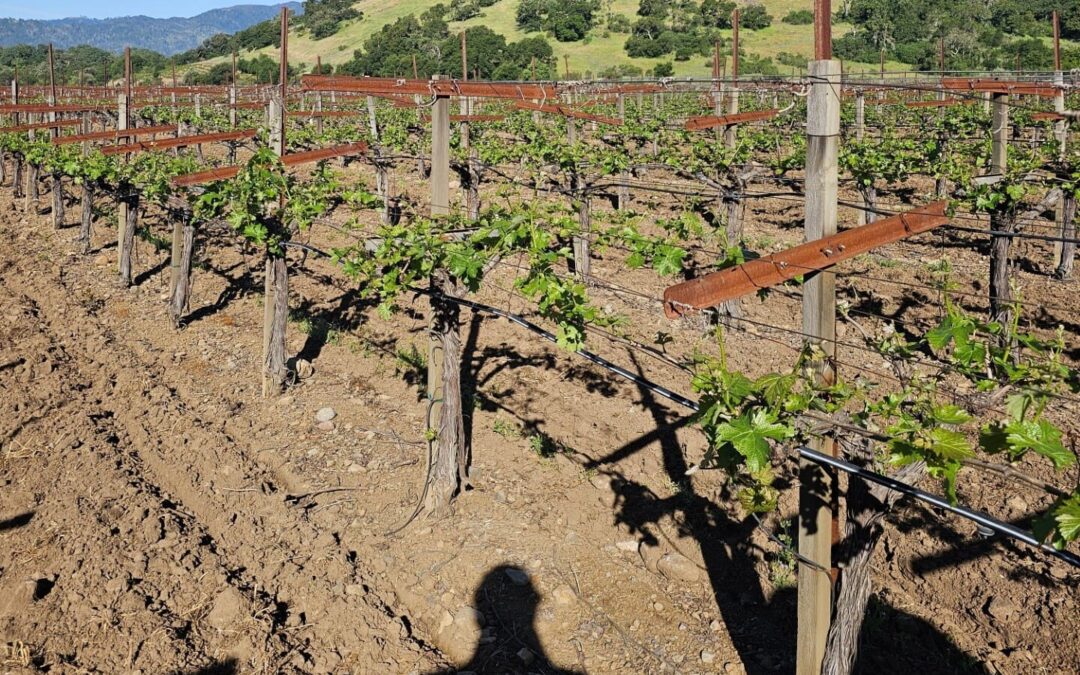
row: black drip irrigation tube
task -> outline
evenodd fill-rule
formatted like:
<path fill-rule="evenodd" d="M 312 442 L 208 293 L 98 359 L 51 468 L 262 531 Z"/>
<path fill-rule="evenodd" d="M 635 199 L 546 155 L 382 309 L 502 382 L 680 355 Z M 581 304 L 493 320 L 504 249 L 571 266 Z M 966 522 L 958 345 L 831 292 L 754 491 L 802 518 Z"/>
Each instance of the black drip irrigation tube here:
<path fill-rule="evenodd" d="M 831 467 L 899 492 L 953 513 L 1006 536 L 1024 542 L 1074 566 L 1080 567 L 1080 557 L 1066 550 L 1059 550 L 1038 540 L 1028 532 L 985 514 L 962 506 L 954 506 L 943 497 L 924 491 L 892 478 L 865 469 L 845 461 L 805 447 L 799 447 L 799 455 L 818 464 Z"/>
<path fill-rule="evenodd" d="M 876 483 L 974 522 L 1004 536 L 1023 542 L 1075 567 L 1080 568 L 1080 557 L 1066 550 L 1060 550 L 1040 541 L 1028 532 L 985 514 L 962 506 L 953 506 L 946 498 L 919 489 L 897 480 L 805 447 L 800 447 L 798 451 L 800 456 L 819 465 L 830 467 L 871 482 Z M 575 353 L 585 359 L 636 384 L 695 412 L 701 409 L 697 402 L 639 376 L 587 350 L 580 350 Z M 415 293 L 449 301 L 475 311 L 501 317 L 557 344 L 557 337 L 549 331 L 519 315 L 491 306 L 425 289 L 415 287 L 410 289 Z M 286 242 L 286 246 L 296 247 L 322 257 L 331 257 L 327 253 L 305 244 Z"/>

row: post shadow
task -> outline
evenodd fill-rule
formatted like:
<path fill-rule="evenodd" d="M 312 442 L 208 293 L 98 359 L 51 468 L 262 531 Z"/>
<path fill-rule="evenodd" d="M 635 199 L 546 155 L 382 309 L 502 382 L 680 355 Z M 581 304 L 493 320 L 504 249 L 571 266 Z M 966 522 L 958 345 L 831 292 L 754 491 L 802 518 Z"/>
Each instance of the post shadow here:
<path fill-rule="evenodd" d="M 474 648 L 472 656 L 465 665 L 430 675 L 462 675 L 469 672 L 478 675 L 538 673 L 545 675 L 584 675 L 580 672 L 562 669 L 551 665 L 536 632 L 536 616 L 540 597 L 526 571 L 511 564 L 501 564 L 489 570 L 474 593 L 473 607 L 484 615 L 487 625 L 485 632 L 492 633 L 493 639 L 481 638 Z M 527 662 L 518 655 L 524 649 L 528 649 Z"/>
<path fill-rule="evenodd" d="M 673 413 L 647 387 L 638 385 L 640 401 L 654 419 L 655 427 L 647 436 L 648 442 L 638 439 L 587 465 L 613 475 L 617 494 L 615 521 L 626 524 L 647 545 L 658 545 L 659 541 L 652 531 L 665 516 L 681 520 L 679 534 L 692 536 L 699 543 L 706 572 L 718 610 L 748 674 L 782 672 L 788 668 L 788 657 L 795 654 L 794 589 L 780 589 L 768 599 L 750 550 L 750 540 L 755 524 L 751 518 L 735 520 L 709 498 L 696 493 L 686 474 L 689 467 L 675 433 L 688 419 Z M 644 485 L 603 467 L 627 457 L 646 447 L 653 439 L 660 443 L 664 471 L 671 482 L 680 486 L 680 491 L 671 497 L 661 497 Z M 630 356 L 638 375 L 646 375 L 636 356 L 631 352 Z M 734 501 L 735 497 L 724 487 L 722 497 Z"/>
<path fill-rule="evenodd" d="M 4 519 L 0 519 L 0 532 L 25 526 L 33 519 L 35 512 L 31 511 L 28 511 L 12 517 Z"/>

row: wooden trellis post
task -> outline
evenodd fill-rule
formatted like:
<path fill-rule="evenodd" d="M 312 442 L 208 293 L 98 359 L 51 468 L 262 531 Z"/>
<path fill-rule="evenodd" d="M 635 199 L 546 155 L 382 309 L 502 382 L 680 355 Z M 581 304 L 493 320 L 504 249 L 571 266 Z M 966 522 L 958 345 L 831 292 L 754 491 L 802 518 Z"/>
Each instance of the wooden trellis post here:
<path fill-rule="evenodd" d="M 865 93 L 861 90 L 856 91 L 855 112 L 855 136 L 857 140 L 862 141 L 865 135 Z M 861 208 L 857 210 L 857 225 L 861 226 L 867 224 L 867 213 L 865 209 Z M 864 207 L 866 205 L 864 200 Z"/>
<path fill-rule="evenodd" d="M 732 14 L 732 85 L 728 99 L 728 114 L 733 115 L 739 113 L 739 89 L 738 85 L 739 69 L 739 25 L 740 11 L 737 7 Z M 734 148 L 737 140 L 737 125 L 728 125 L 723 133 L 726 148 Z"/>
<path fill-rule="evenodd" d="M 450 210 L 449 199 L 449 163 L 450 151 L 449 147 L 450 133 L 449 96 L 438 94 L 432 107 L 432 149 L 430 174 L 431 196 L 431 213 L 432 217 L 449 215 Z M 444 79 L 442 75 L 435 75 L 431 80 L 436 81 Z"/>
<path fill-rule="evenodd" d="M 62 177 L 60 170 L 53 170 L 51 177 L 52 207 L 52 217 L 54 228 L 59 228 L 63 225 L 64 213 L 64 203 Z M 51 107 L 57 105 L 57 95 L 55 77 L 55 65 L 53 44 L 49 43 L 48 50 L 49 87 L 48 103 Z M 55 111 L 51 111 L 48 116 L 48 122 L 57 122 L 57 115 Z M 59 130 L 53 126 L 49 131 L 50 138 L 56 138 Z"/>
<path fill-rule="evenodd" d="M 22 196 L 22 192 L 23 160 L 16 155 L 13 159 L 13 197 L 17 198 Z M 11 85 L 11 98 L 13 104 L 18 104 L 20 100 L 20 91 L 18 73 L 18 69 L 16 65 Z M 14 123 L 17 125 L 21 122 L 21 116 L 17 111 L 13 116 Z"/>
<path fill-rule="evenodd" d="M 262 384 L 262 392 L 264 397 L 278 393 L 285 384 L 286 376 L 286 343 L 285 336 L 287 323 L 289 286 L 287 260 L 283 252 L 268 251 L 266 256 L 264 280 L 264 326 Z M 287 145 L 286 141 L 288 69 L 288 9 L 282 8 L 280 18 L 280 43 L 279 86 L 272 97 L 269 107 L 270 118 L 271 146 L 278 156 L 284 156 Z"/>
<path fill-rule="evenodd" d="M 802 675 L 819 675 L 824 656 L 830 624 L 833 578 L 822 571 L 832 569 L 831 548 L 833 543 L 835 475 L 806 459 L 800 460 L 799 553 L 819 567 L 800 563 L 798 581 L 797 674 Z M 838 147 L 840 128 L 840 63 L 832 59 L 830 5 L 829 0 L 815 0 L 815 60 L 809 64 L 811 88 L 808 100 L 805 240 L 811 241 L 835 234 L 837 221 Z M 817 274 L 807 278 L 803 292 L 803 332 L 817 353 L 817 376 L 826 384 L 835 380 L 833 358 L 835 351 L 835 275 Z M 811 445 L 814 449 L 836 456 L 835 439 L 818 438 Z"/>
<path fill-rule="evenodd" d="M 1063 195 L 1063 199 L 1058 204 L 1055 213 L 1058 234 L 1062 239 L 1071 238 L 1068 234 L 1076 232 L 1071 222 L 1075 212 L 1075 199 L 1069 195 Z M 1060 23 L 1058 11 L 1052 12 L 1054 64 L 1054 84 L 1060 87 L 1065 83 L 1061 66 L 1060 37 Z M 1066 262 L 1064 253 L 1068 252 L 1071 259 L 1075 246 L 1066 246 L 1064 241 L 1056 241 L 1053 245 L 1055 275 L 1065 279 L 1071 271 L 1072 260 Z M 1054 131 L 1058 146 L 1058 159 L 1063 161 L 1066 155 L 1068 133 L 1067 120 L 1063 118 L 1055 121 Z M 1065 103 L 1064 88 L 1056 93 L 1054 100 L 1055 112 L 1061 115 L 1065 112 Z"/>
<path fill-rule="evenodd" d="M 131 248 L 134 242 L 134 222 L 137 208 L 132 208 L 131 195 L 121 195 L 118 204 L 117 224 L 118 230 L 118 265 L 122 285 L 128 285 L 131 281 Z M 124 59 L 124 89 L 118 96 L 118 120 L 117 127 L 121 132 L 131 127 L 130 109 L 131 83 L 131 67 L 130 48 L 125 48 Z"/>
<path fill-rule="evenodd" d="M 626 209 L 629 203 L 629 188 L 628 184 L 629 178 L 629 173 L 624 170 L 620 174 L 619 185 L 617 195 L 617 208 L 620 210 Z M 618 116 L 621 122 L 625 122 L 625 95 L 620 92 L 617 96 L 617 110 Z"/>

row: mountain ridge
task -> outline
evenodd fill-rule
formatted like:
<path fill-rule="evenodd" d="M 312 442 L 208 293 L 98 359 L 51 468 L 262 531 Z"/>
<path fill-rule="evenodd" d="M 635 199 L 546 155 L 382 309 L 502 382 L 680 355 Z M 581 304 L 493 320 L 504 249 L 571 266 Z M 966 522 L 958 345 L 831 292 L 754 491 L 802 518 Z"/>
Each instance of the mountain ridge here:
<path fill-rule="evenodd" d="M 273 17 L 285 6 L 299 14 L 304 10 L 299 2 L 285 2 L 275 5 L 241 4 L 209 10 L 191 17 L 154 18 L 143 15 L 134 15 L 101 19 L 86 17 L 72 17 L 48 20 L 0 18 L 0 46 L 31 45 L 50 43 L 60 49 L 80 45 L 88 45 L 116 52 L 128 46 L 148 49 L 170 56 L 198 46 L 203 40 L 219 33 L 231 34 Z"/>

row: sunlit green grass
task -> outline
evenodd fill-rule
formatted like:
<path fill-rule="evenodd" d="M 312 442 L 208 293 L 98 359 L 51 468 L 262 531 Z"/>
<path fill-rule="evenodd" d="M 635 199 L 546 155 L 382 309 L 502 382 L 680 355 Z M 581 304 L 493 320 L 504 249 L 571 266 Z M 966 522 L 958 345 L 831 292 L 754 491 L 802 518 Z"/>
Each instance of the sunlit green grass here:
<path fill-rule="evenodd" d="M 385 25 L 410 14 L 420 14 L 437 0 L 362 0 L 353 5 L 364 14 L 363 19 L 348 23 L 335 35 L 316 41 L 306 34 L 294 31 L 289 36 L 289 63 L 310 71 L 319 56 L 324 64 L 337 65 L 352 60 L 354 50 L 361 49 L 365 41 Z M 548 36 L 556 55 L 560 76 L 568 64 L 570 71 L 579 75 L 587 73 L 595 74 L 615 66 L 635 66 L 648 73 L 658 63 L 672 61 L 671 55 L 659 59 L 630 58 L 623 48 L 628 35 L 612 33 L 605 36 L 601 25 L 586 40 L 572 43 L 561 43 Z M 781 51 L 809 58 L 813 51 L 813 33 L 811 24 L 795 26 L 782 23 L 782 17 L 794 10 L 812 8 L 812 0 L 761 0 L 774 21 L 770 27 L 758 31 L 742 30 L 739 35 L 745 52 L 775 58 Z M 451 22 L 451 32 L 474 26 L 485 26 L 513 41 L 527 36 L 515 26 L 515 13 L 519 0 L 499 0 L 495 5 L 482 9 L 482 15 L 465 22 Z M 677 76 L 708 76 L 711 71 L 710 58 L 699 56 L 684 62 L 672 62 Z M 635 19 L 639 0 L 613 0 L 610 11 Z M 192 68 L 206 70 L 229 57 L 218 57 L 184 68 L 183 73 Z M 879 64 L 846 63 L 848 72 L 862 70 L 876 71 Z M 850 24 L 836 24 L 833 30 L 834 36 L 840 36 L 851 30 Z M 903 64 L 887 62 L 887 70 L 907 69 Z M 266 48 L 258 51 L 276 58 L 276 48 Z M 782 73 L 787 74 L 790 67 L 778 65 Z M 249 58 L 253 53 L 245 52 L 242 57 Z M 730 31 L 724 31 L 724 37 L 730 37 Z"/>

